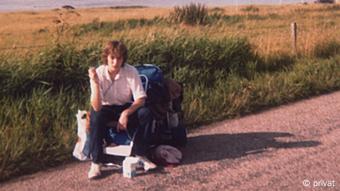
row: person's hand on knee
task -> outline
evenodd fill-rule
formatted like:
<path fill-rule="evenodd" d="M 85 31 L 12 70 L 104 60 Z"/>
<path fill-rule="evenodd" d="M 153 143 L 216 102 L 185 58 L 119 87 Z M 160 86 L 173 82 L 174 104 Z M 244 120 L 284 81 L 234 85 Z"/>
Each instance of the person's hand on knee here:
<path fill-rule="evenodd" d="M 128 115 L 123 112 L 122 112 L 119 119 L 117 126 L 117 132 L 122 131 L 126 131 L 127 129 L 128 119 Z"/>

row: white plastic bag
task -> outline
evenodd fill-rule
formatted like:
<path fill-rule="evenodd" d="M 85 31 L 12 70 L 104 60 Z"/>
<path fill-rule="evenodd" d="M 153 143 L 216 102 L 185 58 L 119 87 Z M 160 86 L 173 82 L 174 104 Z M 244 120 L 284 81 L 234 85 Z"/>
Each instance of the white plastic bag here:
<path fill-rule="evenodd" d="M 86 119 L 88 114 L 87 111 L 83 110 L 78 110 L 78 113 L 76 114 L 77 122 L 77 133 L 78 139 L 73 151 L 73 156 L 78 159 L 82 161 L 89 160 L 89 158 L 88 157 L 84 155 L 83 151 L 87 137 L 86 127 L 87 119 Z"/>

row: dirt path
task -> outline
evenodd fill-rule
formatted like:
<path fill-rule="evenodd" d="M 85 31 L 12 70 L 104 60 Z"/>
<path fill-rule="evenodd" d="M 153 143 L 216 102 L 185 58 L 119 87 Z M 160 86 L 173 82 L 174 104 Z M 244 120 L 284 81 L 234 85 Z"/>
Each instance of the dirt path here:
<path fill-rule="evenodd" d="M 185 158 L 183 164 L 175 168 L 167 168 L 150 173 L 142 174 L 132 179 L 123 178 L 120 170 L 108 168 L 104 171 L 104 177 L 98 180 L 91 181 L 87 179 L 87 173 L 89 162 L 81 162 L 63 166 L 13 180 L 0 185 L 0 190 L 59 190 L 102 190 L 219 190 L 300 190 L 340 190 L 340 91 L 334 93 L 280 107 L 256 114 L 237 119 L 220 122 L 201 128 L 191 133 L 187 147 L 184 152 Z"/>

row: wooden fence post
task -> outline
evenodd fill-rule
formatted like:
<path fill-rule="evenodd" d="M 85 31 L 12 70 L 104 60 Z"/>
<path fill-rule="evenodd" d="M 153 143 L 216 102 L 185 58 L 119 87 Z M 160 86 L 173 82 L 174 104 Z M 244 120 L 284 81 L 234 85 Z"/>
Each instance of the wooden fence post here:
<path fill-rule="evenodd" d="M 292 45 L 292 49 L 294 54 L 296 55 L 297 53 L 297 26 L 296 22 L 292 22 L 294 23 L 291 23 L 291 31 Z"/>

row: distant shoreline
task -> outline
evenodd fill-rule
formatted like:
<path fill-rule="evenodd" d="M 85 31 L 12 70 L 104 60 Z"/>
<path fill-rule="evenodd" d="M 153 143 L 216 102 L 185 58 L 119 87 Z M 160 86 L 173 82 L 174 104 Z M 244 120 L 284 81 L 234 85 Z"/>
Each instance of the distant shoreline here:
<path fill-rule="evenodd" d="M 99 6 L 94 6 L 90 7 L 84 6 L 77 6 L 67 5 L 63 5 L 63 6 L 55 7 L 44 8 L 40 8 L 34 7 L 30 9 L 26 8 L 28 9 L 23 8 L 17 9 L 2 9 L 0 5 L 0 13 L 4 13 L 19 12 L 39 11 L 51 11 L 57 9 L 63 9 L 63 7 L 64 6 L 70 6 L 74 7 L 76 9 L 84 9 L 99 8 L 103 8 L 120 9 L 130 9 L 147 8 L 151 8 L 148 6 L 135 5 L 127 6 L 111 6 L 107 5 Z"/>
<path fill-rule="evenodd" d="M 0 7 L 0 12 L 14 12 L 37 11 L 47 11 L 59 8 L 63 8 L 61 7 L 67 5 L 74 7 L 75 9 L 98 8 L 142 8 L 140 7 L 146 8 L 150 7 L 155 8 L 159 7 L 162 8 L 169 8 L 173 7 L 177 5 L 181 6 L 189 3 L 192 1 L 184 1 L 174 0 L 170 3 L 171 2 L 163 2 L 159 0 L 155 0 L 141 1 L 140 4 L 136 4 L 136 2 L 127 0 L 123 1 L 115 2 L 103 0 L 98 0 L 94 2 L 88 1 L 85 2 L 77 1 L 62 0 L 57 2 L 51 2 L 39 0 L 28 2 L 24 2 L 17 0 L 2 0 Z M 310 3 L 314 1 L 310 0 L 281 0 L 256 0 L 235 0 L 215 1 L 199 0 L 201 1 L 194 1 L 209 6 L 217 6 L 215 7 L 224 6 L 231 6 L 254 5 L 269 5 L 290 4 L 294 4 L 304 2 Z"/>
<path fill-rule="evenodd" d="M 97 9 L 95 8 L 102 9 L 100 8 L 107 9 L 140 9 L 147 8 L 151 8 L 153 7 L 145 6 L 136 5 L 128 6 L 109 6 L 91 7 L 77 7 L 69 5 L 65 5 L 63 6 L 54 8 L 38 9 L 33 9 L 27 10 L 29 9 L 11 10 L 1 10 L 0 8 L 0 13 L 7 13 L 24 12 L 41 11 L 51 11 L 61 9 L 71 9 L 69 8 L 64 8 L 64 6 L 70 6 L 74 8 L 75 9 Z M 156 8 L 158 7 L 154 7 L 152 8 Z"/>

